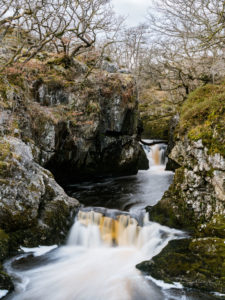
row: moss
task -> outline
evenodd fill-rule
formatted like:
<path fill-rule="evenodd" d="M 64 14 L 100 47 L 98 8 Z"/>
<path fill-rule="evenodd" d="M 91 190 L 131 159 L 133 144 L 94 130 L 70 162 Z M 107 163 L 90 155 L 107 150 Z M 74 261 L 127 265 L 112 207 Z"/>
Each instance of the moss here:
<path fill-rule="evenodd" d="M 0 185 L 9 185 L 10 181 L 9 183 L 9 180 L 4 179 L 0 178 Z"/>
<path fill-rule="evenodd" d="M 70 68 L 73 64 L 73 59 L 65 55 L 61 55 L 63 56 L 54 57 L 51 59 L 47 61 L 47 64 L 51 66 L 57 65 L 61 65 L 62 66 L 66 69 Z"/>
<path fill-rule="evenodd" d="M 14 288 L 12 281 L 10 277 L 4 270 L 2 265 L 0 263 L 0 290 L 5 290 L 12 291 Z"/>
<path fill-rule="evenodd" d="M 144 131 L 142 135 L 144 138 L 161 139 L 168 139 L 168 134 L 170 126 L 170 121 L 172 117 L 175 113 L 176 109 L 175 105 L 171 105 L 171 103 L 169 100 L 169 94 L 164 91 L 160 91 L 158 87 L 152 87 L 147 85 L 142 88 L 140 92 L 139 99 L 140 102 L 139 107 L 141 119 L 143 121 L 143 125 Z"/>
<path fill-rule="evenodd" d="M 3 161 L 10 155 L 10 144 L 4 141 L 0 141 L 0 160 Z"/>
<path fill-rule="evenodd" d="M 144 131 L 143 130 L 142 136 L 143 138 L 160 139 L 167 140 L 168 138 L 169 128 L 170 118 L 165 118 L 160 120 L 160 122 L 157 120 L 152 121 L 147 118 L 143 118 L 142 116 L 143 123 L 143 127 Z"/>
<path fill-rule="evenodd" d="M 9 83 L 10 84 L 14 87 L 21 88 L 23 90 L 25 90 L 25 83 L 24 85 L 25 78 L 25 74 L 22 73 L 22 70 L 18 70 L 18 72 L 14 73 L 9 73 L 7 74 L 6 72 L 6 76 Z"/>
<path fill-rule="evenodd" d="M 181 282 L 184 286 L 207 291 L 216 291 L 221 293 L 225 293 L 225 246 L 224 239 L 214 238 L 207 238 L 203 239 L 187 239 L 171 241 L 162 251 L 161 253 L 154 257 L 151 261 L 147 261 L 137 265 L 137 268 L 149 274 L 157 279 L 163 280 L 170 283 L 173 282 Z"/>
<path fill-rule="evenodd" d="M 215 215 L 209 223 L 201 225 L 198 227 L 198 231 L 200 236 L 206 236 L 224 238 L 225 240 L 225 216 L 223 215 Z"/>
<path fill-rule="evenodd" d="M 214 175 L 214 170 L 215 172 L 214 168 L 210 168 L 207 172 L 206 170 L 205 177 L 210 177 L 211 179 Z"/>
<path fill-rule="evenodd" d="M 35 186 L 32 182 L 28 187 L 27 185 L 27 189 L 31 192 L 37 192 L 38 194 L 39 190 L 36 186 L 36 184 Z"/>
<path fill-rule="evenodd" d="M 7 87 L 5 83 L 4 84 L 4 80 L 3 76 L 0 76 L 0 95 L 2 99 L 6 101 L 7 97 L 6 93 L 7 91 Z"/>
<path fill-rule="evenodd" d="M 7 162 L 4 162 L 0 161 L 0 173 L 1 177 L 5 178 L 9 177 L 11 169 L 11 165 Z"/>
<path fill-rule="evenodd" d="M 100 112 L 100 108 L 99 103 L 97 103 L 92 101 L 91 100 L 88 104 L 86 109 L 87 113 L 92 114 L 90 113 L 98 114 Z"/>
<path fill-rule="evenodd" d="M 0 262 L 7 258 L 9 253 L 9 236 L 4 230 L 0 229 Z"/>
<path fill-rule="evenodd" d="M 185 197 L 183 191 L 182 184 L 184 180 L 184 168 L 178 168 L 175 173 L 174 180 L 168 191 L 166 191 L 161 200 L 154 206 L 148 208 L 149 213 L 150 215 L 150 219 L 161 224 L 171 227 L 179 228 L 180 229 L 185 228 L 190 231 L 193 231 L 196 226 L 196 221 L 193 210 L 189 208 L 186 202 Z"/>
<path fill-rule="evenodd" d="M 219 85 L 207 85 L 198 89 L 192 93 L 184 104 L 181 111 L 181 116 L 180 120 L 179 133 L 181 136 L 187 134 L 190 139 L 196 141 L 202 139 L 203 143 L 209 150 L 209 154 L 219 153 L 225 157 L 225 143 L 224 145 L 225 134 L 225 84 L 223 83 Z"/>

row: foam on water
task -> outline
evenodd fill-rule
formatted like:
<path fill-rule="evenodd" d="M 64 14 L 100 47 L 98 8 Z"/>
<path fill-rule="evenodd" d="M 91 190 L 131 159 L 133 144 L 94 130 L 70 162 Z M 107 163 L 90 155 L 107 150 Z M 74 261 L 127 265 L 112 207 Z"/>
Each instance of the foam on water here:
<path fill-rule="evenodd" d="M 21 248 L 26 252 L 34 252 L 35 259 L 40 261 L 31 267 L 17 268 L 11 263 L 29 255 L 27 254 L 21 255 L 6 264 L 7 271 L 16 278 L 16 291 L 6 299 L 19 300 L 129 300 L 161 300 L 172 299 L 165 293 L 169 289 L 183 289 L 179 283 L 169 284 L 156 280 L 150 277 L 145 277 L 134 267 L 139 263 L 149 259 L 161 252 L 170 240 L 183 237 L 185 233 L 149 221 L 149 217 L 144 208 L 148 205 L 154 205 L 160 198 L 168 185 L 168 172 L 164 172 L 165 164 L 165 146 L 157 145 L 145 148 L 150 161 L 150 170 L 140 172 L 135 179 L 135 193 L 130 193 L 128 199 L 125 198 L 127 204 L 132 204 L 128 211 L 98 207 L 85 207 L 80 210 L 70 231 L 66 245 L 58 248 L 54 246 L 45 248 Z M 123 189 L 124 180 L 128 181 L 134 176 L 115 180 L 122 181 L 121 185 Z M 106 185 L 118 187 L 112 178 Z M 86 184 L 81 187 L 87 189 L 92 189 L 93 185 Z M 172 298 L 174 299 L 194 299 L 180 296 Z M 97 187 L 105 189 L 104 182 Z"/>
<path fill-rule="evenodd" d="M 9 290 L 0 290 L 0 299 L 5 296 L 7 295 L 8 291 Z"/>
<path fill-rule="evenodd" d="M 177 230 L 171 229 L 149 221 L 145 215 L 142 221 L 143 226 L 139 225 L 137 220 L 127 215 L 119 214 L 114 219 L 95 211 L 91 210 L 89 211 L 80 211 L 72 228 L 69 236 L 67 245 L 52 252 L 51 256 L 54 262 L 49 264 L 26 271 L 17 271 L 17 276 L 21 277 L 23 281 L 17 284 L 17 290 L 14 294 L 11 299 L 18 300 L 26 300 L 30 299 L 35 300 L 48 300 L 52 299 L 57 300 L 64 300 L 68 299 L 75 300 L 91 300 L 95 299 L 102 300 L 117 300 L 142 299 L 149 299 L 149 295 L 158 300 L 156 292 L 147 282 L 135 267 L 135 265 L 144 260 L 149 259 L 160 252 L 171 239 L 180 237 L 183 233 Z"/>
<path fill-rule="evenodd" d="M 58 246 L 56 245 L 52 245 L 54 246 L 42 246 L 31 248 L 24 247 L 20 247 L 23 252 L 27 253 L 31 253 L 30 252 L 35 256 L 40 256 L 45 254 L 52 250 L 57 248 Z"/>

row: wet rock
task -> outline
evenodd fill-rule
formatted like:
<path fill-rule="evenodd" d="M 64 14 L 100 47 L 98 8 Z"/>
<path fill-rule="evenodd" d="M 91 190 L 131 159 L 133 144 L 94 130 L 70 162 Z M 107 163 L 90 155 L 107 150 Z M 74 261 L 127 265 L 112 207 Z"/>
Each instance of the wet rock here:
<path fill-rule="evenodd" d="M 40 155 L 42 159 L 41 164 L 47 166 L 61 183 L 70 181 L 71 182 L 95 176 L 103 176 L 136 174 L 139 168 L 139 160 L 142 155 L 142 164 L 141 168 L 148 168 L 148 162 L 138 142 L 139 128 L 139 122 L 137 94 L 135 82 L 131 75 L 121 74 L 108 74 L 103 76 L 101 83 L 96 84 L 96 75 L 90 78 L 87 84 L 88 95 L 79 89 L 76 91 L 69 89 L 67 92 L 70 105 L 67 106 L 67 111 L 57 118 L 57 122 L 53 121 L 46 115 L 49 111 L 53 112 L 51 107 L 33 121 L 31 125 L 35 140 L 41 142 L 41 151 Z M 35 122 L 42 123 L 41 131 L 34 127 Z M 57 99 L 55 103 L 61 103 L 56 90 L 53 98 Z M 55 109 L 56 114 L 60 114 L 60 104 Z"/>
<path fill-rule="evenodd" d="M 224 239 L 225 219 L 225 183 L 224 120 L 224 105 L 223 94 L 225 87 L 222 83 L 214 86 L 210 85 L 196 90 L 183 105 L 180 122 L 175 131 L 175 143 L 170 153 L 170 158 L 180 166 L 175 172 L 173 183 L 156 206 L 148 208 L 150 219 L 168 226 L 188 230 L 192 236 L 189 240 L 172 242 L 157 256 L 152 261 L 143 263 L 141 268 L 156 277 L 168 281 L 181 281 L 185 286 L 224 293 L 225 289 L 224 272 L 225 243 Z"/>
<path fill-rule="evenodd" d="M 110 73 L 116 73 L 119 69 L 118 65 L 116 63 L 107 61 L 108 60 L 104 60 L 101 65 L 102 70 L 104 70 Z"/>
<path fill-rule="evenodd" d="M 41 84 L 38 89 L 36 93 L 36 99 L 41 105 L 50 106 L 56 105 L 59 104 L 68 104 L 68 96 L 63 87 L 60 83 L 56 82 L 51 82 L 46 85 L 47 84 Z"/>
<path fill-rule="evenodd" d="M 197 239 L 186 239 L 171 241 L 162 251 L 162 252 L 149 261 L 143 262 L 137 265 L 138 269 L 152 276 L 157 279 L 170 283 L 179 282 L 186 287 L 199 289 L 210 292 L 215 291 L 225 294 L 225 246 L 224 239 L 214 238 L 199 238 Z"/>
<path fill-rule="evenodd" d="M 10 292 L 11 291 L 13 291 L 14 287 L 13 282 L 12 284 L 12 279 L 10 277 L 4 270 L 1 265 L 0 263 L 0 290 L 6 290 Z"/>
<path fill-rule="evenodd" d="M 179 115 L 174 115 L 176 116 L 172 117 L 169 123 L 168 143 L 168 145 L 167 149 L 166 154 L 168 158 L 168 161 L 166 165 L 166 170 L 168 170 L 175 171 L 180 165 L 170 157 L 170 154 L 172 150 L 175 145 L 175 130 L 179 122 Z"/>
<path fill-rule="evenodd" d="M 225 190 L 224 184 L 225 178 L 225 174 L 223 170 L 223 163 L 224 159 L 220 156 L 221 165 L 220 170 L 215 170 L 212 161 L 214 161 L 207 153 L 204 149 L 199 148 L 200 142 L 197 145 L 190 141 L 186 140 L 184 144 L 181 142 L 177 142 L 171 153 L 171 157 L 179 163 L 183 165 L 183 167 L 176 170 L 174 180 L 170 188 L 164 195 L 161 201 L 152 209 L 151 218 L 155 220 L 163 219 L 163 215 L 168 216 L 167 220 L 161 221 L 166 225 L 182 228 L 193 228 L 197 229 L 198 225 L 211 220 L 213 216 L 219 214 L 223 215 L 225 212 L 225 204 L 224 200 Z"/>
<path fill-rule="evenodd" d="M 85 71 L 81 62 L 79 72 L 75 66 L 80 63 L 65 57 L 48 59 L 47 64 L 48 75 L 41 75 L 29 82 L 21 80 L 20 85 L 26 84 L 26 88 L 30 88 L 29 99 L 27 93 L 10 82 L 4 86 L 3 96 L 8 95 L 6 101 L 8 103 L 16 98 L 21 100 L 16 112 L 10 111 L 10 123 L 14 124 L 15 119 L 19 128 L 12 128 L 9 135 L 18 137 L 31 146 L 35 162 L 51 170 L 58 182 L 74 182 L 95 176 L 128 175 L 137 173 L 142 159 L 141 168 L 148 168 L 148 162 L 138 142 L 139 138 L 139 116 L 136 84 L 134 78 L 129 74 L 110 73 L 100 70 L 96 70 L 89 77 L 85 79 Z M 66 71 L 62 74 L 60 70 L 55 70 L 54 66 L 60 66 Z M 4 121 L 8 115 L 3 117 Z"/>
<path fill-rule="evenodd" d="M 33 159 L 32 149 L 20 140 L 12 137 L 5 137 L 0 142 L 0 146 L 2 151 L 0 157 L 0 172 L 1 176 L 0 185 L 0 227 L 6 231 L 11 233 L 10 237 L 12 237 L 16 231 L 16 234 L 13 238 L 26 245 L 33 244 L 59 242 L 63 240 L 73 220 L 74 215 L 78 206 L 78 201 L 67 196 L 63 190 L 55 181 L 51 173 L 36 163 Z"/>
<path fill-rule="evenodd" d="M 8 234 L 6 234 L 4 230 L 0 229 L 0 290 L 6 290 L 10 291 L 13 290 L 13 284 L 10 277 L 7 275 L 3 268 L 2 264 L 1 264 L 3 260 L 5 260 L 9 255 L 10 246 L 9 245 L 10 239 Z"/>
<path fill-rule="evenodd" d="M 139 160 L 138 169 L 141 170 L 148 170 L 149 168 L 149 161 L 143 148 L 142 146 L 140 149 L 141 153 L 139 155 Z"/>

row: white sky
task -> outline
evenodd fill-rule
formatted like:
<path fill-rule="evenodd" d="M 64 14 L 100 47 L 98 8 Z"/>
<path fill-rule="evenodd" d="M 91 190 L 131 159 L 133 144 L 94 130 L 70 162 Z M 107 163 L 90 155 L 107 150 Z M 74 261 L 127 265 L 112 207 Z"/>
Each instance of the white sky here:
<path fill-rule="evenodd" d="M 128 16 L 126 22 L 127 24 L 131 26 L 135 26 L 139 24 L 140 23 L 145 21 L 145 17 L 147 10 L 151 3 L 151 0 L 112 0 L 112 3 L 114 7 L 115 12 L 119 14 L 124 16 Z"/>

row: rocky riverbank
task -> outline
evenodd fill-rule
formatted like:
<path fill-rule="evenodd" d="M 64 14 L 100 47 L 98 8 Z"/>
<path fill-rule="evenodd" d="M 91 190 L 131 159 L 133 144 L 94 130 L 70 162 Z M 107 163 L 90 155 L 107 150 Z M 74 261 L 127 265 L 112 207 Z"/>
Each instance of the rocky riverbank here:
<path fill-rule="evenodd" d="M 55 243 L 59 244 L 63 242 L 73 221 L 79 205 L 77 200 L 66 195 L 60 184 L 77 181 L 96 176 L 103 176 L 135 174 L 139 168 L 148 168 L 148 161 L 138 141 L 140 132 L 139 127 L 138 101 L 135 81 L 130 74 L 111 73 L 100 69 L 93 69 L 91 74 L 87 75 L 90 68 L 83 62 L 61 56 L 56 57 L 49 54 L 44 54 L 32 60 L 25 66 L 18 64 L 3 71 L 0 75 L 0 262 L 16 252 L 19 245 L 29 246 L 46 245 Z M 12 289 L 12 283 L 0 264 L 0 289 Z"/>
<path fill-rule="evenodd" d="M 185 287 L 193 287 L 207 291 L 225 293 L 225 195 L 225 150 L 224 146 L 225 136 L 225 85 L 208 85 L 193 92 L 183 106 L 178 127 L 175 132 L 175 144 L 169 157 L 181 167 L 176 170 L 173 183 L 160 202 L 153 207 L 149 207 L 150 219 L 168 226 L 186 230 L 191 235 L 191 239 L 170 242 L 168 246 L 158 255 L 148 262 L 144 262 L 138 265 L 139 269 L 167 282 L 180 281 Z"/>

